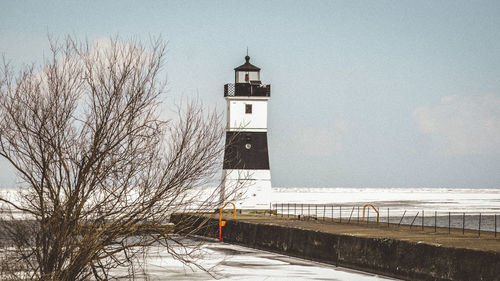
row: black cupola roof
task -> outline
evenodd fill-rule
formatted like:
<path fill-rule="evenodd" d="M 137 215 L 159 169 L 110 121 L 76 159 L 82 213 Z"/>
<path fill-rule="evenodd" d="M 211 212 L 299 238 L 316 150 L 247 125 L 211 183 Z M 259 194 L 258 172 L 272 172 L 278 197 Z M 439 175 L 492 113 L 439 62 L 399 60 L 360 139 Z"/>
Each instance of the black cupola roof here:
<path fill-rule="evenodd" d="M 245 64 L 241 65 L 234 69 L 236 71 L 260 71 L 260 68 L 254 65 L 253 65 L 249 62 L 250 58 L 248 55 L 245 58 L 246 61 Z"/>

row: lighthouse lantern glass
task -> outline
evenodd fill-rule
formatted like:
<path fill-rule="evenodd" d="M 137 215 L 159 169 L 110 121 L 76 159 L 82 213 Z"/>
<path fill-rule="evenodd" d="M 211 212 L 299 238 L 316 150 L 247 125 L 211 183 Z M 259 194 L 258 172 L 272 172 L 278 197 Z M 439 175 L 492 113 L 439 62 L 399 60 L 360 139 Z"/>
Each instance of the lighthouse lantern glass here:
<path fill-rule="evenodd" d="M 248 83 L 251 81 L 260 81 L 260 75 L 258 71 L 236 71 L 236 83 Z"/>

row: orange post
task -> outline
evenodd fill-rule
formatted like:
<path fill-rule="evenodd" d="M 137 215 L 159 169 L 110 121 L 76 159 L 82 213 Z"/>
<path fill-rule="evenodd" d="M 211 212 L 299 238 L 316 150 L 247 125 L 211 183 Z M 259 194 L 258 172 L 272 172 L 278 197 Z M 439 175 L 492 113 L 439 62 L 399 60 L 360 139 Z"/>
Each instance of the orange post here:
<path fill-rule="evenodd" d="M 377 208 L 375 208 L 375 206 L 371 204 L 368 203 L 364 205 L 363 208 L 363 215 L 362 222 L 366 221 L 365 220 L 365 211 L 366 207 L 370 206 L 371 207 L 374 209 L 377 214 L 377 222 L 379 222 L 379 212 Z"/>
<path fill-rule="evenodd" d="M 223 221 L 222 218 L 222 212 L 227 205 L 232 204 L 233 208 L 233 218 L 236 218 L 236 208 L 234 203 L 230 202 L 228 202 L 220 209 L 219 214 L 219 241 L 223 241 L 222 234 L 222 227 L 226 225 L 226 221 Z"/>

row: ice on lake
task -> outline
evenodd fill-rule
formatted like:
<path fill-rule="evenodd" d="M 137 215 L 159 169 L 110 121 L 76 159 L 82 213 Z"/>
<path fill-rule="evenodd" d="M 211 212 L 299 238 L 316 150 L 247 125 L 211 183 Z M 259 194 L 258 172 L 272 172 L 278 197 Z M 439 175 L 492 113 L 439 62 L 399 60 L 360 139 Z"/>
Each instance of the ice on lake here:
<path fill-rule="evenodd" d="M 483 189 L 469 188 L 388 188 L 384 187 L 376 188 L 342 188 L 342 187 L 330 188 L 280 187 L 282 188 L 273 188 L 273 192 L 268 198 L 275 204 L 288 203 L 321 204 L 332 204 L 348 206 L 357 206 L 367 203 L 373 203 L 378 207 L 405 210 L 421 210 L 445 212 L 464 212 L 468 213 L 489 212 L 500 212 L 500 188 Z"/>

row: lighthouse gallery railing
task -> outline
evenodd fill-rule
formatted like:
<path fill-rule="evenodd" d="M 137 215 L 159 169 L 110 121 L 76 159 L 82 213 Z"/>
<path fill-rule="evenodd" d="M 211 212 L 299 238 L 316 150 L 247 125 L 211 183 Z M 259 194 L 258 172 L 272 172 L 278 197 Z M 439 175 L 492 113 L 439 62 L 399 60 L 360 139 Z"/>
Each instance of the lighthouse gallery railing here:
<path fill-rule="evenodd" d="M 238 83 L 234 84 L 224 84 L 224 97 L 231 96 L 249 96 L 266 97 L 270 97 L 270 91 L 271 85 L 252 84 L 248 83 Z"/>

